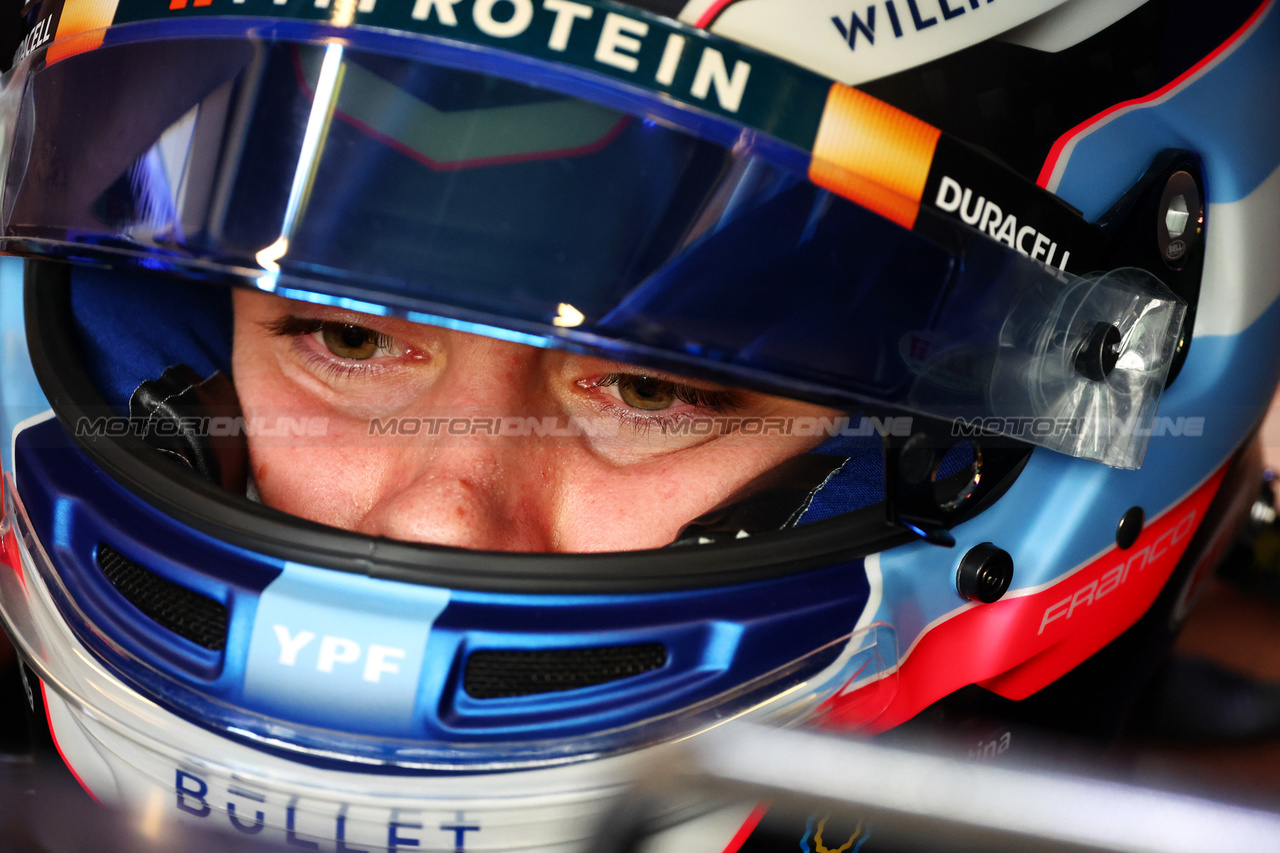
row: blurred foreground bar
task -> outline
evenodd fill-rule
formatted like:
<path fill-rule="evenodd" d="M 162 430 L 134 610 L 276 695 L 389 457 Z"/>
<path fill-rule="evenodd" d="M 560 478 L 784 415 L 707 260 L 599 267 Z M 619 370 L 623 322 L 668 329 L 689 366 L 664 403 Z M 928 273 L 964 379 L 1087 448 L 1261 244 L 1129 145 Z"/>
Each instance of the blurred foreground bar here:
<path fill-rule="evenodd" d="M 1023 766 L 986 763 L 804 731 L 729 724 L 662 750 L 621 808 L 607 818 L 591 853 L 645 853 L 669 850 L 675 814 L 685 813 L 690 800 L 738 805 L 736 815 L 746 815 L 750 804 L 769 803 L 767 817 L 743 850 L 779 849 L 789 851 L 817 849 L 804 834 L 820 818 L 829 818 L 834 826 L 867 828 L 865 853 L 931 851 L 1008 851 L 1046 853 L 1117 850 L 1126 853 L 1194 853 L 1280 850 L 1280 813 L 1098 777 L 1055 772 Z M 827 844 L 834 850 L 846 835 L 829 831 Z"/>

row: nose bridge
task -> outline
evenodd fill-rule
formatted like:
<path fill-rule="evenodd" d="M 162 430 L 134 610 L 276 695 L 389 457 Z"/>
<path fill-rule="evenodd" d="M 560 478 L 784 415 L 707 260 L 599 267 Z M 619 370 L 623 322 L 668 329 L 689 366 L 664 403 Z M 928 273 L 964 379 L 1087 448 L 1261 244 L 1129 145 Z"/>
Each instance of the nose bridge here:
<path fill-rule="evenodd" d="M 366 518 L 363 531 L 394 538 L 486 550 L 551 550 L 555 539 L 557 493 L 555 436 L 551 435 L 561 420 L 542 382 L 541 356 L 535 351 L 498 341 L 464 340 L 449 348 L 446 367 L 432 388 L 409 407 L 419 432 L 401 447 L 394 470 L 386 472 L 391 484 Z"/>
<path fill-rule="evenodd" d="M 547 353 L 524 345 L 455 332 L 447 341 L 445 351 L 445 365 L 432 396 L 437 403 L 476 410 L 473 414 L 483 417 L 499 414 L 516 414 L 516 410 L 545 407 L 545 389 L 542 384 Z"/>
<path fill-rule="evenodd" d="M 550 550 L 555 540 L 558 486 L 553 455 L 532 436 L 499 435 L 474 430 L 467 433 L 432 436 L 430 447 L 414 447 L 396 486 L 374 510 L 375 533 L 394 538 L 486 550 Z M 475 418 L 471 425 L 483 425 L 486 418 Z"/>
<path fill-rule="evenodd" d="M 517 464 L 521 459 L 532 462 L 546 454 L 547 440 L 567 424 L 546 385 L 542 352 L 523 345 L 459 334 L 450 342 L 446 366 L 434 387 L 412 406 L 423 416 L 425 446 L 429 446 L 430 469 L 439 472 L 451 470 L 470 475 L 470 479 L 495 478 L 508 481 L 524 467 Z"/>

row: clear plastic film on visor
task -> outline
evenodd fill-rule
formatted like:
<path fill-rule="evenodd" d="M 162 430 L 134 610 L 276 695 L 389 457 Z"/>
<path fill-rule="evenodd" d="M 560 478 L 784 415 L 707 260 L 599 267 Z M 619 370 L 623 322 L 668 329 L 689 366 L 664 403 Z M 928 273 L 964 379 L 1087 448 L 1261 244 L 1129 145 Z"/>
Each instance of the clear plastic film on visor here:
<path fill-rule="evenodd" d="M 1 209 L 6 250 L 250 282 L 275 293 L 498 335 L 527 343 L 585 351 L 831 404 L 882 405 L 974 423 L 1070 454 L 1120 467 L 1138 467 L 1180 331 L 1184 306 L 1150 274 L 1133 269 L 1080 277 L 1043 264 L 970 228 L 929 232 L 929 211 L 899 193 L 778 139 L 666 99 L 654 99 L 547 65 L 528 83 L 527 68 L 487 52 L 414 38 L 414 59 L 333 45 L 238 39 L 188 39 L 112 44 L 47 64 L 29 61 L 10 74 L 3 96 L 8 149 Z"/>

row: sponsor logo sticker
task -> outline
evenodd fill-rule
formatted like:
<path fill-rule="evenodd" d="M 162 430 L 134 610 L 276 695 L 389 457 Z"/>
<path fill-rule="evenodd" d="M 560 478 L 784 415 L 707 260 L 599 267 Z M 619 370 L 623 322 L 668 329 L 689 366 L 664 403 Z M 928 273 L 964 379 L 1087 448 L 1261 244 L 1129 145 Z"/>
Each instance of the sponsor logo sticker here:
<path fill-rule="evenodd" d="M 257 606 L 245 674 L 244 693 L 264 711 L 292 719 L 328 726 L 357 721 L 361 731 L 395 731 L 411 722 L 428 638 L 433 624 L 448 602 L 447 590 L 382 580 L 290 563 L 262 594 Z"/>

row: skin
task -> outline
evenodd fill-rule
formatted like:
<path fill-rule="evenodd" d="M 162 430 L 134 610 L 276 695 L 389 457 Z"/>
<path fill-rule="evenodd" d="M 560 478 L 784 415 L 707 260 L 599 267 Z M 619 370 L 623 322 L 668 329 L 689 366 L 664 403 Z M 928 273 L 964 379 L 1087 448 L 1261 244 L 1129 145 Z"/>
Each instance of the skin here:
<path fill-rule="evenodd" d="M 661 426 L 696 417 L 836 417 L 836 412 L 811 404 L 689 380 L 646 369 L 386 318 L 294 302 L 260 292 L 237 292 L 232 370 L 245 417 L 271 423 L 282 414 L 327 419 L 324 438 L 249 437 L 252 470 L 263 503 L 304 518 L 374 536 L 484 550 L 555 552 L 615 551 L 659 547 L 671 542 L 683 526 L 771 467 L 820 443 L 822 436 L 745 435 L 741 430 L 717 430 L 710 435 L 672 434 Z M 580 418 L 598 424 L 599 433 L 563 437 L 472 435 L 370 435 L 370 419 L 468 416 Z M 664 396 L 657 410 L 632 406 L 639 374 L 692 388 L 693 403 Z M 345 325 L 369 329 L 378 341 L 352 351 L 338 332 Z M 326 325 L 320 332 L 296 333 L 306 323 Z M 294 325 L 287 334 L 279 326 L 286 320 Z M 600 381 L 621 376 L 612 386 Z"/>

